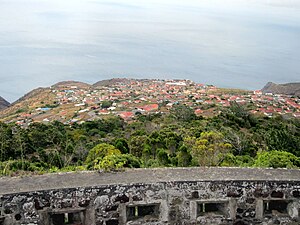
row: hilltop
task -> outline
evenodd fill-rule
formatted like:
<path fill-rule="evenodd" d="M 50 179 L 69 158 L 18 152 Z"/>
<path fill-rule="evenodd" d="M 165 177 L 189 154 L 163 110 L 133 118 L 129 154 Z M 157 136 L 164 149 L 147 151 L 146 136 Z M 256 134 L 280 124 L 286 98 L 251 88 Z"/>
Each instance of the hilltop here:
<path fill-rule="evenodd" d="M 280 94 L 291 95 L 300 97 L 300 82 L 296 83 L 277 84 L 276 84 L 272 82 L 268 82 L 263 88 L 262 91 L 265 95 L 265 93 Z"/>
<path fill-rule="evenodd" d="M 91 87 L 91 85 L 83 82 L 75 81 L 61 81 L 63 82 L 59 82 L 51 86 L 51 88 L 76 88 L 87 89 Z"/>
<path fill-rule="evenodd" d="M 10 103 L 0 96 L 0 110 L 4 109 L 10 106 Z"/>
<path fill-rule="evenodd" d="M 101 87 L 108 87 L 114 85 L 118 84 L 116 83 L 122 83 L 127 84 L 129 83 L 131 79 L 125 78 L 111 78 L 113 79 L 108 79 L 99 81 L 95 83 L 92 85 L 94 88 Z"/>

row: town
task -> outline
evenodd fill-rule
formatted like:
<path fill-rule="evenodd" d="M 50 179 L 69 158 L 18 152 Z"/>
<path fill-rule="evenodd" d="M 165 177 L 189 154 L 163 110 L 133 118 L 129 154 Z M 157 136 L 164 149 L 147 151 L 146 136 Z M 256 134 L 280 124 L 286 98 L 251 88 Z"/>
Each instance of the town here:
<path fill-rule="evenodd" d="M 100 83 L 90 85 L 78 82 L 61 82 L 43 91 L 45 101 L 35 102 L 25 108 L 18 103 L 18 109 L 8 117 L 1 117 L 6 122 L 14 122 L 22 126 L 26 126 L 33 122 L 44 122 L 59 121 L 65 124 L 78 123 L 82 123 L 85 121 L 94 120 L 112 115 L 119 116 L 128 122 L 133 121 L 136 116 L 143 114 L 145 115 L 153 113 L 166 113 L 175 105 L 182 104 L 192 108 L 197 116 L 211 117 L 221 112 L 223 108 L 230 107 L 231 103 L 234 102 L 245 106 L 250 113 L 260 115 L 271 117 L 275 115 L 281 115 L 287 117 L 300 117 L 300 97 L 268 93 L 264 93 L 260 90 L 250 91 L 231 89 L 218 88 L 213 85 L 207 85 L 187 80 L 132 79 L 127 79 L 112 79 L 109 83 L 104 85 Z M 41 99 L 37 95 L 37 99 Z"/>

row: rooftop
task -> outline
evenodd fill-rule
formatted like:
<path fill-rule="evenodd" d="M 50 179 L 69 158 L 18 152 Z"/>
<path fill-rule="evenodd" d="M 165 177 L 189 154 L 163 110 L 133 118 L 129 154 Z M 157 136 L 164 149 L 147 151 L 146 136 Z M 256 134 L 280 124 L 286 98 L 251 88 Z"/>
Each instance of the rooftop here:
<path fill-rule="evenodd" d="M 0 195 L 14 193 L 57 189 L 81 187 L 86 187 L 108 185 L 121 184 L 150 183 L 182 181 L 296 181 L 300 182 L 300 170 L 276 169 L 248 168 L 203 167 L 202 167 L 193 168 L 167 168 L 145 169 L 129 169 L 123 172 L 93 172 L 95 171 L 79 172 L 61 173 L 40 175 L 20 177 L 4 177 L 0 178 Z"/>

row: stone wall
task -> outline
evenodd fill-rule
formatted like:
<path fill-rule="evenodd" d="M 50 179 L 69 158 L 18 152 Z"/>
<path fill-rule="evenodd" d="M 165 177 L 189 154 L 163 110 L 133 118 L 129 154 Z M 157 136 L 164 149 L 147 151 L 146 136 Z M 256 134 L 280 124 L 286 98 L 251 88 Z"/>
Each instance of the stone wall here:
<path fill-rule="evenodd" d="M 233 224 L 238 225 L 249 224 L 288 224 L 293 225 L 300 224 L 300 181 L 218 181 L 181 181 L 146 183 L 101 185 L 97 186 L 76 188 L 65 188 L 9 194 L 3 194 L 0 198 L 0 225 L 7 225 L 16 224 L 21 225 L 60 225 L 64 224 L 83 225 L 136 225 L 140 224 L 153 225 L 168 224 L 172 225 L 217 224 Z"/>

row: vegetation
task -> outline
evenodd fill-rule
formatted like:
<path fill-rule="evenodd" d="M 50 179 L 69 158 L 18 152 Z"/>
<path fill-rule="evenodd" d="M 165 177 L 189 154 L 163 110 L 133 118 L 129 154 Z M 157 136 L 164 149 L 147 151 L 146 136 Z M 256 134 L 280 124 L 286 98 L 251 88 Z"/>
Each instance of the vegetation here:
<path fill-rule="evenodd" d="M 197 117 L 190 108 L 184 105 L 175 106 L 168 114 L 159 114 L 139 115 L 136 120 L 130 123 L 125 123 L 120 117 L 109 117 L 105 119 L 94 121 L 90 121 L 80 124 L 65 125 L 57 121 L 48 124 L 34 123 L 27 128 L 22 128 L 14 124 L 0 123 L 0 175 L 8 175 L 21 174 L 29 172 L 38 173 L 62 171 L 91 170 L 111 170 L 124 168 L 153 167 L 198 166 L 234 166 L 286 168 L 300 168 L 300 119 L 286 119 L 280 116 L 269 118 L 250 115 L 244 107 L 234 103 L 231 107 L 222 111 L 219 115 L 212 118 Z"/>

